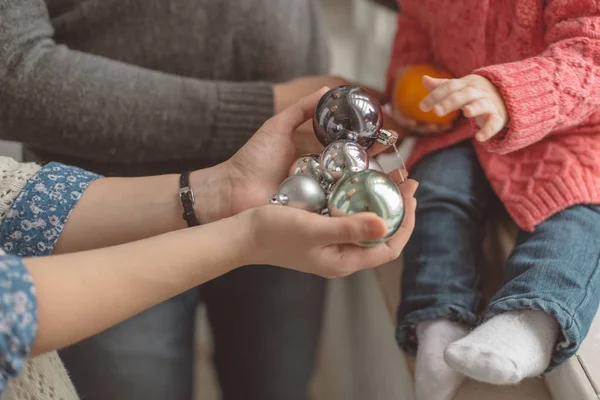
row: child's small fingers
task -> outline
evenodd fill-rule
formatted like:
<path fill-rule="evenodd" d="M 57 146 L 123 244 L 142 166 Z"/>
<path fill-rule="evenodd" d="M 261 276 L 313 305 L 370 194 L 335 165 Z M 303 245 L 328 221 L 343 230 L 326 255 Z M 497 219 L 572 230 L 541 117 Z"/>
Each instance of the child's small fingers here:
<path fill-rule="evenodd" d="M 477 117 L 487 113 L 491 113 L 494 111 L 492 103 L 486 98 L 481 98 L 472 102 L 464 107 L 463 112 L 466 117 L 471 118 Z"/>
<path fill-rule="evenodd" d="M 475 139 L 479 142 L 485 142 L 491 138 L 491 137 L 490 133 L 486 130 L 482 130 L 484 129 L 481 130 L 475 134 Z"/>
<path fill-rule="evenodd" d="M 453 111 L 459 110 L 471 102 L 484 98 L 487 95 L 482 91 L 473 87 L 467 86 L 460 90 L 454 92 L 439 102 L 434 108 L 434 112 L 440 117 L 444 116 Z"/>
<path fill-rule="evenodd" d="M 445 79 L 435 78 L 425 75 L 422 81 L 427 90 L 431 91 L 435 89 L 448 81 L 448 79 Z"/>
<path fill-rule="evenodd" d="M 484 125 L 481 129 L 475 136 L 476 140 L 483 142 L 487 141 L 493 137 L 503 129 L 503 121 L 501 117 L 496 114 L 491 114 L 487 119 Z"/>
<path fill-rule="evenodd" d="M 461 79 L 451 79 L 446 81 L 431 91 L 420 104 L 420 109 L 424 112 L 428 112 L 432 110 L 434 106 L 447 97 L 453 93 L 463 89 L 466 85 L 465 81 Z"/>

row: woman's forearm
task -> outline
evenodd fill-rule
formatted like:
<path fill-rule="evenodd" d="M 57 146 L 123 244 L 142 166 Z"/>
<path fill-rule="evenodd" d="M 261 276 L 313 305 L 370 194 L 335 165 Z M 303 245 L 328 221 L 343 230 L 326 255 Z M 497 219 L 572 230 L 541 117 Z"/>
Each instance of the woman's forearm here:
<path fill-rule="evenodd" d="M 52 253 L 59 254 L 98 248 L 129 242 L 188 227 L 182 217 L 183 210 L 179 196 L 179 175 L 162 175 L 142 178 L 104 178 L 96 180 L 85 191 L 70 216 Z M 196 200 L 195 209 L 200 221 L 204 224 L 214 221 L 224 216 L 220 209 L 225 202 L 220 193 L 221 189 L 226 187 L 227 178 L 223 165 L 193 172 L 190 178 L 190 185 L 194 191 Z"/>
<path fill-rule="evenodd" d="M 208 225 L 174 232 L 119 246 L 65 255 L 25 259 L 25 264 L 33 279 L 37 294 L 39 329 L 34 345 L 34 354 L 63 347 L 97 333 L 173 296 L 225 273 L 243 263 L 244 240 L 248 237 L 245 226 L 236 216 Z"/>

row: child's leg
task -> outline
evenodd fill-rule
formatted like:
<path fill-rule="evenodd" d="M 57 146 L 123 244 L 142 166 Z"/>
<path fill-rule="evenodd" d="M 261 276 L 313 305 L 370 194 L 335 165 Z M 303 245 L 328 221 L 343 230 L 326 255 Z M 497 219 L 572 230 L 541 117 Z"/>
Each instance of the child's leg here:
<path fill-rule="evenodd" d="M 598 308 L 600 300 L 600 292 L 597 288 L 600 281 L 600 206 L 574 206 L 556 215 L 539 225 L 533 233 L 521 232 L 514 250 L 507 264 L 506 281 L 489 306 L 485 323 L 463 339 L 449 346 L 446 352 L 446 359 L 452 367 L 475 379 L 500 384 L 513 384 L 525 378 L 538 375 L 564 361 L 575 353 L 587 333 Z"/>
<path fill-rule="evenodd" d="M 419 162 L 411 172 L 411 176 L 421 183 L 416 194 L 417 202 L 417 223 L 412 237 L 404 251 L 404 268 L 402 281 L 401 302 L 398 312 L 397 341 L 407 352 L 414 353 L 419 342 L 415 375 L 417 400 L 442 400 L 451 398 L 463 379 L 461 375 L 451 370 L 443 359 L 443 352 L 446 346 L 466 334 L 466 327 L 477 322 L 482 301 L 478 289 L 479 279 L 478 268 L 482 259 L 482 243 L 485 231 L 486 212 L 493 195 L 470 142 L 464 142 L 430 155 Z"/>

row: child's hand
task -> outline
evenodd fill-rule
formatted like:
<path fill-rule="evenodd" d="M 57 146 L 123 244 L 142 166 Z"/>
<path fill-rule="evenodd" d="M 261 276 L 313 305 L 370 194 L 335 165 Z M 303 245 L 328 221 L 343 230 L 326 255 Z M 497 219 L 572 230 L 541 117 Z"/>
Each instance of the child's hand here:
<path fill-rule="evenodd" d="M 438 135 L 452 129 L 452 123 L 442 124 L 433 124 L 416 121 L 408 118 L 401 114 L 399 110 L 391 104 L 389 103 L 383 106 L 385 117 L 389 118 L 398 126 L 392 129 L 399 133 L 399 137 L 408 136 L 419 136 Z"/>
<path fill-rule="evenodd" d="M 479 142 L 484 142 L 490 139 L 500 132 L 508 124 L 508 114 L 503 100 L 497 88 L 488 80 L 478 75 L 469 75 L 459 79 L 437 79 L 425 76 L 422 83 L 432 92 L 421 102 L 420 108 L 426 112 L 433 110 L 437 115 L 442 116 L 461 108 L 466 117 L 475 119 L 480 128 L 475 137 Z"/>

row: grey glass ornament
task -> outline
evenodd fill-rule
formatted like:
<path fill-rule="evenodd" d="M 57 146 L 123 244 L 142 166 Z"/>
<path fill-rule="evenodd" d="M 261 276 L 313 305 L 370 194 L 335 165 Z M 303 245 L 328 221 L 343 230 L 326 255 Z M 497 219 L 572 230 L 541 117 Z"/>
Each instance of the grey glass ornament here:
<path fill-rule="evenodd" d="M 325 191 L 319 183 L 314 179 L 310 177 L 301 175 L 295 175 L 289 177 L 283 181 L 278 190 L 278 193 L 272 196 L 270 200 L 270 204 L 276 204 L 289 206 L 320 214 L 326 208 L 327 198 Z"/>
<path fill-rule="evenodd" d="M 373 212 L 383 219 L 387 227 L 387 233 L 384 238 L 376 241 L 361 243 L 368 246 L 386 241 L 399 229 L 405 214 L 405 205 L 403 197 L 397 184 L 385 174 L 372 170 L 365 170 L 346 176 L 334 186 L 328 201 L 328 211 L 331 216 L 337 217 L 350 215 L 361 212 Z"/>
<path fill-rule="evenodd" d="M 311 177 L 316 180 L 322 186 L 324 190 L 328 191 L 331 183 L 327 181 L 323 175 L 320 164 L 320 154 L 305 154 L 298 158 L 292 165 L 289 171 L 289 176 L 299 175 Z"/>
<path fill-rule="evenodd" d="M 337 140 L 348 140 L 356 142 L 365 149 L 369 149 L 377 140 L 389 146 L 396 142 L 396 138 L 389 132 L 383 129 L 383 115 L 380 104 L 375 97 L 366 90 L 356 86 L 346 85 L 331 89 L 320 99 L 313 116 L 313 128 L 317 138 L 323 145 L 327 146 Z"/>
<path fill-rule="evenodd" d="M 294 161 L 289 171 L 289 176 L 298 175 L 308 176 L 317 179 L 321 178 L 320 159 L 320 154 L 305 154 L 300 157 Z"/>
<path fill-rule="evenodd" d="M 369 164 L 369 157 L 366 152 L 359 144 L 349 141 L 341 140 L 332 143 L 322 152 L 320 162 L 321 168 L 321 172 L 324 178 L 330 182 L 337 182 L 344 174 L 361 171 L 368 168 Z"/>

